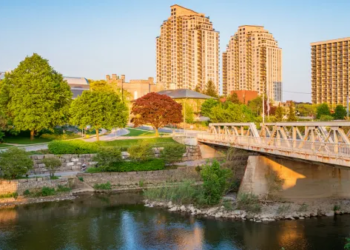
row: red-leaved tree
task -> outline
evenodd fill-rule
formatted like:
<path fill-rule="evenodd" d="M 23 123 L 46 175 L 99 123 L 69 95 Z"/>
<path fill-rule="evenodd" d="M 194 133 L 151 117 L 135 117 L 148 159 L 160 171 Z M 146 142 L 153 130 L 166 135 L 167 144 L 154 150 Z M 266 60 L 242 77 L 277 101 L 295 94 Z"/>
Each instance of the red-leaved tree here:
<path fill-rule="evenodd" d="M 152 92 L 134 101 L 131 113 L 133 116 L 132 122 L 133 121 L 135 127 L 146 124 L 150 124 L 154 129 L 156 133 L 156 136 L 159 136 L 158 129 L 166 125 L 170 124 L 174 124 L 181 123 L 183 118 L 182 115 L 182 105 L 176 102 L 168 96 L 159 94 Z"/>

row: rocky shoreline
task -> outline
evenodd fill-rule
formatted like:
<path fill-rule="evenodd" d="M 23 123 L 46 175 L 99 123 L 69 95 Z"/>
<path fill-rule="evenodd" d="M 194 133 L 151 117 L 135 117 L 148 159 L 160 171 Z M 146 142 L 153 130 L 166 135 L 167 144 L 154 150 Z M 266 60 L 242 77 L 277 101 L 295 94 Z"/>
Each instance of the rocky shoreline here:
<path fill-rule="evenodd" d="M 201 216 L 205 217 L 239 220 L 245 221 L 246 220 L 254 222 L 270 222 L 280 220 L 302 220 L 307 218 L 320 217 L 332 217 L 344 214 L 350 214 L 350 200 L 342 200 L 312 201 L 308 203 L 277 202 L 269 202 L 261 205 L 261 212 L 257 213 L 248 212 L 244 210 L 235 209 L 229 210 L 222 205 L 205 208 L 198 208 L 191 204 L 185 205 L 173 204 L 172 202 L 168 202 L 144 200 L 144 205 L 147 207 L 155 207 L 167 209 L 170 212 L 186 213 L 195 216 Z"/>

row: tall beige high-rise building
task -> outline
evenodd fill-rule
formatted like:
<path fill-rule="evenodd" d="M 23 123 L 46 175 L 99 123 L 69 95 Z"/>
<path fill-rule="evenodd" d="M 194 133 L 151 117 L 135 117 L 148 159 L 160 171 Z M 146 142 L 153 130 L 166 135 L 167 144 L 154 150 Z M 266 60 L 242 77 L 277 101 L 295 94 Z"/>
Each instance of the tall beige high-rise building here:
<path fill-rule="evenodd" d="M 311 43 L 312 69 L 312 103 L 316 104 L 325 103 L 331 104 L 333 106 L 340 104 L 345 106 L 347 103 L 347 98 L 349 94 L 349 82 L 350 69 L 349 65 L 350 53 L 350 37 L 346 38 Z"/>
<path fill-rule="evenodd" d="M 237 32 L 230 39 L 227 49 L 223 54 L 223 95 L 229 95 L 234 90 L 246 90 L 257 91 L 259 95 L 266 94 L 271 100 L 282 101 L 282 51 L 272 34 L 265 30 L 263 26 L 244 25 L 239 27 Z"/>
<path fill-rule="evenodd" d="M 171 8 L 171 16 L 161 24 L 160 36 L 156 37 L 157 49 L 157 83 L 163 85 L 165 89 L 194 89 L 198 86 L 204 91 L 207 83 L 211 79 L 219 92 L 219 32 L 213 29 L 213 25 L 209 18 L 202 14 L 178 5 L 173 5 Z"/>

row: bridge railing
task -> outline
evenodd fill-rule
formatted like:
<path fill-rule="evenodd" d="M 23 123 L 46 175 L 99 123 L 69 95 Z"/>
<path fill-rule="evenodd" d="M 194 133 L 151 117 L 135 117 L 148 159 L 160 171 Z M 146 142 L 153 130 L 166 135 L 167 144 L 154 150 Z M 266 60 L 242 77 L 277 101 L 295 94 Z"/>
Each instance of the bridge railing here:
<path fill-rule="evenodd" d="M 342 156 L 350 157 L 350 145 L 343 143 L 333 143 L 317 141 L 312 142 L 312 141 L 297 140 L 277 138 L 261 137 L 257 138 L 248 136 L 230 136 L 223 134 L 198 134 L 198 140 L 203 141 L 209 141 L 220 144 L 229 145 L 235 145 L 239 147 L 250 148 L 257 148 L 262 147 L 266 148 L 290 151 L 306 152 L 315 154 L 319 153 L 326 154 L 332 156 Z"/>

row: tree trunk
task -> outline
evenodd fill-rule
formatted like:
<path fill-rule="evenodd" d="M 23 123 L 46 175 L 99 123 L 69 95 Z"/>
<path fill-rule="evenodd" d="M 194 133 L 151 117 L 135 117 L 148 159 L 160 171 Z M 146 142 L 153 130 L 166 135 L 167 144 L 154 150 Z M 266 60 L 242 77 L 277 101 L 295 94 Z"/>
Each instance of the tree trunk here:
<path fill-rule="evenodd" d="M 96 129 L 96 141 L 99 141 L 99 129 Z"/>
<path fill-rule="evenodd" d="M 158 128 L 155 128 L 155 136 L 158 137 L 159 137 L 159 135 Z"/>
<path fill-rule="evenodd" d="M 30 140 L 34 140 L 34 134 L 35 130 L 31 130 L 30 133 Z"/>

